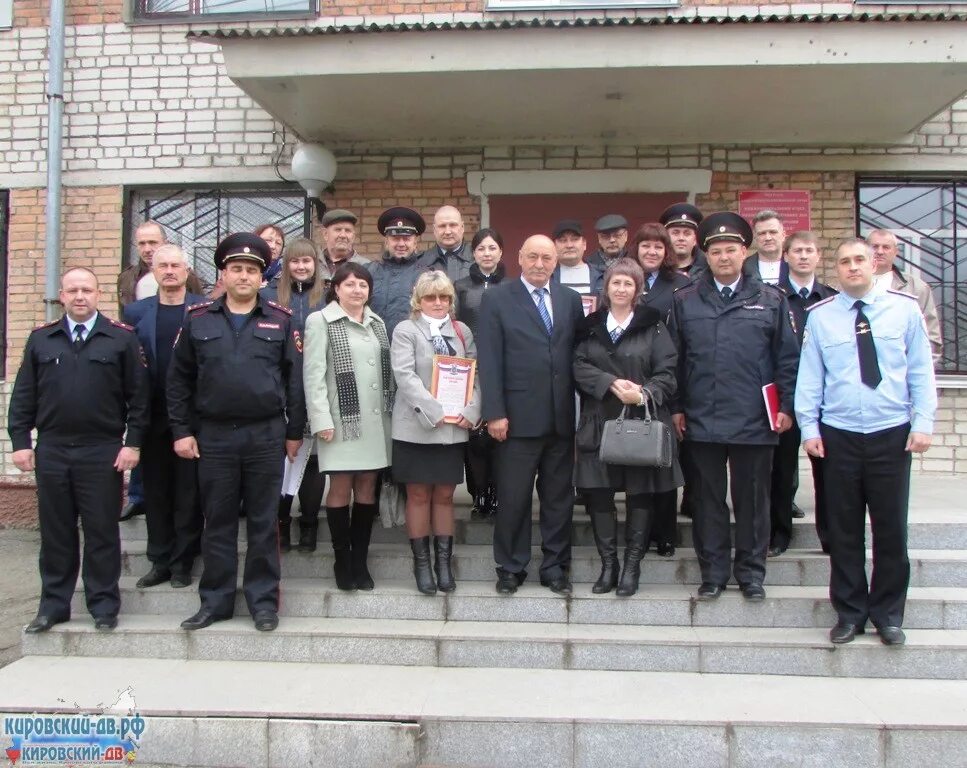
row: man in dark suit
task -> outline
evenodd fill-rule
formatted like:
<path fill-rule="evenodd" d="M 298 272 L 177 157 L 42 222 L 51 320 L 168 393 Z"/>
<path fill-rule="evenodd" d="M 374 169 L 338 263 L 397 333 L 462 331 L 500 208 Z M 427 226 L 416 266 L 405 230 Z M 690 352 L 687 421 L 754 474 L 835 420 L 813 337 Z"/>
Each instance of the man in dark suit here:
<path fill-rule="evenodd" d="M 539 498 L 543 559 L 540 582 L 558 594 L 571 593 L 569 575 L 573 505 L 572 475 L 575 408 L 572 355 L 575 332 L 584 315 L 579 294 L 550 280 L 558 261 L 554 242 L 544 235 L 527 238 L 519 253 L 521 279 L 505 281 L 484 293 L 477 336 L 484 418 L 491 436 L 498 441 L 495 475 L 499 502 L 494 531 L 494 551 L 497 564 L 497 592 L 511 595 L 524 580 L 531 553 L 531 500 L 536 477 Z"/>
<path fill-rule="evenodd" d="M 817 237 L 812 231 L 797 231 L 788 236 L 783 247 L 783 252 L 788 275 L 778 287 L 786 294 L 794 331 L 801 348 L 808 309 L 819 302 L 836 294 L 836 290 L 818 281 L 815 273 L 822 256 Z M 773 457 L 770 512 L 771 526 L 769 556 L 776 557 L 785 552 L 791 540 L 795 492 L 798 488 L 800 432 L 798 425 L 794 421 L 791 428 L 779 436 L 779 442 Z M 810 454 L 815 492 L 815 516 L 817 532 L 823 549 L 827 550 L 825 501 L 823 487 L 823 460 Z"/>
<path fill-rule="evenodd" d="M 153 254 L 152 273 L 160 288 L 158 294 L 127 305 L 124 311 L 125 321 L 134 326 L 146 356 L 151 387 L 151 416 L 142 451 L 148 543 L 147 555 L 152 567 L 137 583 L 138 588 L 151 587 L 170 580 L 173 587 L 188 587 L 191 582 L 191 570 L 199 548 L 203 521 L 198 500 L 196 462 L 180 458 L 173 451 L 173 439 L 167 413 L 166 380 L 173 347 L 188 307 L 204 301 L 206 297 L 187 292 L 188 264 L 184 253 L 178 245 L 164 244 Z"/>
<path fill-rule="evenodd" d="M 761 210 L 753 217 L 752 224 L 756 253 L 747 257 L 743 265 L 743 275 L 756 278 L 767 285 L 782 285 L 788 279 L 788 265 L 782 258 L 782 250 L 785 239 L 784 227 L 778 213 L 771 210 Z"/>

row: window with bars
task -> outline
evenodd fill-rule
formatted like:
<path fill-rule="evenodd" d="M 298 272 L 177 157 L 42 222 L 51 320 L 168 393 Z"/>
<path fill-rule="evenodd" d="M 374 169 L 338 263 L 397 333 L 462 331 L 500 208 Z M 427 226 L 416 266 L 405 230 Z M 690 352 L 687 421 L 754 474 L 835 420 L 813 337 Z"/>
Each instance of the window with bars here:
<path fill-rule="evenodd" d="M 134 0 L 134 19 L 155 22 L 168 19 L 181 21 L 195 17 L 240 18 L 309 18 L 317 15 L 318 4 L 317 0 Z"/>
<path fill-rule="evenodd" d="M 858 227 L 861 236 L 866 236 L 870 230 L 879 228 L 892 231 L 900 241 L 897 265 L 902 269 L 916 272 L 932 287 L 940 318 L 944 343 L 943 357 L 939 372 L 967 374 L 967 179 L 895 178 L 859 178 L 857 185 Z"/>
<path fill-rule="evenodd" d="M 192 189 L 133 189 L 128 191 L 127 218 L 125 252 L 128 256 L 123 266 L 136 262 L 138 255 L 134 245 L 134 230 L 143 222 L 150 219 L 162 224 L 168 241 L 180 245 L 187 255 L 192 268 L 208 288 L 217 280 L 212 256 L 219 241 L 228 234 L 244 231 L 252 232 L 258 227 L 270 224 L 281 227 L 287 239 L 309 235 L 310 227 L 309 211 L 304 190 L 288 188 L 270 189 L 263 187 L 257 189 L 246 188 Z"/>

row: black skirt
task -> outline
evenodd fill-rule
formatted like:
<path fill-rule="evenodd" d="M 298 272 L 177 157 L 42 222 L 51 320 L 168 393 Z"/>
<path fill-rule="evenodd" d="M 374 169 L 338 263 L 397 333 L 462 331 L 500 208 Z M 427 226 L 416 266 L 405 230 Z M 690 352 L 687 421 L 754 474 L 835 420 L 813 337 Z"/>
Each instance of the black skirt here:
<path fill-rule="evenodd" d="M 417 444 L 396 440 L 392 441 L 392 473 L 394 481 L 401 483 L 436 485 L 458 485 L 463 483 L 465 443 L 458 443 L 449 445 L 429 444 Z"/>

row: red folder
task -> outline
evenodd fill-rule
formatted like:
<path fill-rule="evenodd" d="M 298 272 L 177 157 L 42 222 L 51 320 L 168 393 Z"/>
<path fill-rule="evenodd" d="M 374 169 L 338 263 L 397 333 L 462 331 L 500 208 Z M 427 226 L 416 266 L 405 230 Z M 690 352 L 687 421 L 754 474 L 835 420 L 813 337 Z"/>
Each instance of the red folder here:
<path fill-rule="evenodd" d="M 775 383 L 771 383 L 762 387 L 763 398 L 770 426 L 773 431 L 778 431 L 777 420 L 779 413 L 779 395 L 777 387 Z"/>

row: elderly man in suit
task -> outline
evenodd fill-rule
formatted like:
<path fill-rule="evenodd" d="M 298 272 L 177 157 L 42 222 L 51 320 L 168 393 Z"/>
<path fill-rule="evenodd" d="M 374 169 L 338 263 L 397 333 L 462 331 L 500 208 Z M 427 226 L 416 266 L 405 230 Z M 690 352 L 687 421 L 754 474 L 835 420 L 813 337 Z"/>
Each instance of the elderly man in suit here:
<path fill-rule="evenodd" d="M 196 462 L 180 458 L 174 453 L 172 436 L 167 413 L 166 380 L 173 347 L 188 307 L 206 300 L 203 296 L 189 292 L 187 286 L 189 271 L 186 255 L 176 244 L 163 244 L 155 250 L 151 270 L 159 287 L 158 294 L 127 305 L 124 311 L 124 320 L 134 327 L 146 356 L 151 390 L 151 412 L 149 426 L 142 450 L 148 542 L 146 552 L 152 568 L 137 583 L 138 588 L 152 587 L 170 580 L 173 587 L 188 587 L 191 582 L 191 569 L 199 548 L 203 521 L 198 500 Z"/>
<path fill-rule="evenodd" d="M 572 353 L 576 328 L 583 317 L 582 301 L 576 292 L 550 280 L 558 261 L 554 242 L 543 234 L 526 239 L 519 253 L 521 278 L 502 282 L 484 294 L 478 326 L 478 353 L 484 416 L 491 436 L 497 441 L 496 482 L 499 502 L 494 534 L 494 551 L 497 564 L 497 592 L 511 595 L 525 579 L 530 558 L 531 502 L 536 477 L 539 498 L 542 547 L 541 583 L 560 595 L 571 593 L 569 577 L 573 504 L 572 472 L 575 413 Z"/>

